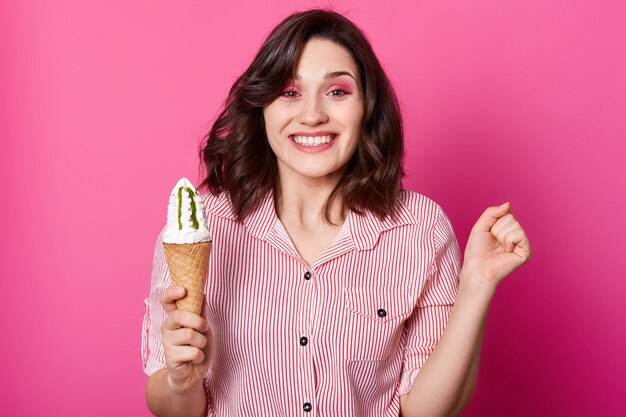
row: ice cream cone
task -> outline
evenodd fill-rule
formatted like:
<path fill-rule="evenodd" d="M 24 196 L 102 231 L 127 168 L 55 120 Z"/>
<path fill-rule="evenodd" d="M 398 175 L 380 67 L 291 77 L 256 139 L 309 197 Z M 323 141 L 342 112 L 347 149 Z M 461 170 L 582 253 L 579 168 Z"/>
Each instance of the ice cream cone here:
<path fill-rule="evenodd" d="M 204 290 L 207 274 L 209 257 L 211 252 L 212 241 L 195 243 L 181 244 L 164 243 L 165 254 L 173 284 L 185 287 L 187 291 L 187 295 L 184 298 L 177 300 L 176 304 L 178 309 L 192 312 L 201 316 L 204 297 Z"/>

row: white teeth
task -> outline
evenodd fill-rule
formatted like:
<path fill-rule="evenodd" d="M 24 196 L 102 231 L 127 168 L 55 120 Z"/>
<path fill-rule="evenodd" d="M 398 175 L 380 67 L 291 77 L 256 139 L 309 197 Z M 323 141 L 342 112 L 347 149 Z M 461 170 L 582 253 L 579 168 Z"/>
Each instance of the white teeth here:
<path fill-rule="evenodd" d="M 332 134 L 327 136 L 310 137 L 306 136 L 293 136 L 293 140 L 297 143 L 301 145 L 308 146 L 318 146 L 318 145 L 330 143 L 330 142 L 334 136 Z"/>

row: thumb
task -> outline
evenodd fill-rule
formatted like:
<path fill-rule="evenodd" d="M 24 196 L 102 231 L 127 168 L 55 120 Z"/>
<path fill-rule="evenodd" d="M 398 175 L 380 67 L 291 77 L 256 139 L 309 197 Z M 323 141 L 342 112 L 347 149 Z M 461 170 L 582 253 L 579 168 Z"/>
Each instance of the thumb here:
<path fill-rule="evenodd" d="M 475 224 L 473 229 L 481 231 L 489 232 L 491 228 L 496 222 L 500 218 L 506 214 L 510 211 L 510 204 L 511 203 L 507 202 L 499 206 L 488 207 L 479 218 Z"/>

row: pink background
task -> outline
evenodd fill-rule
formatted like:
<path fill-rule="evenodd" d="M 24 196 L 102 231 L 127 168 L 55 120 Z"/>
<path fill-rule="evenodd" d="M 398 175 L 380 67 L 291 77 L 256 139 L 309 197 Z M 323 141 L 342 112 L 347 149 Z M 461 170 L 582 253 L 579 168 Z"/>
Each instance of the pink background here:
<path fill-rule="evenodd" d="M 404 186 L 437 200 L 452 220 L 462 251 L 472 226 L 485 207 L 508 201 L 535 248 L 532 261 L 506 279 L 500 287 L 488 317 L 477 391 L 463 416 L 622 416 L 626 354 L 624 261 L 626 68 L 625 5 L 620 1 L 527 0 L 437 1 L 253 2 L 77 0 L 51 1 L 24 0 L 0 3 L 1 183 L 3 194 L 1 312 L 2 385 L 0 415 L 148 416 L 144 400 L 145 381 L 139 354 L 143 300 L 149 290 L 152 251 L 157 234 L 164 222 L 168 192 L 181 175 L 198 181 L 197 147 L 201 136 L 214 120 L 233 81 L 244 70 L 271 29 L 291 12 L 310 6 L 334 5 L 365 30 L 399 94 L 406 123 L 408 176 Z"/>

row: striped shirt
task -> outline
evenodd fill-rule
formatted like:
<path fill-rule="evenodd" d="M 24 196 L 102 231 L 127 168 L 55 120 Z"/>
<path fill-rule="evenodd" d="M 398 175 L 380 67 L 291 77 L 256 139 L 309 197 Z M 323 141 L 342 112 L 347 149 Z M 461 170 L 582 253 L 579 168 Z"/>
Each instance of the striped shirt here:
<path fill-rule="evenodd" d="M 226 194 L 204 196 L 208 227 L 214 239 L 207 280 L 204 315 L 211 325 L 214 338 L 210 368 L 204 380 L 208 402 L 208 417 L 251 416 L 345 416 L 366 417 L 399 416 L 401 396 L 408 392 L 418 372 L 436 345 L 447 323 L 457 292 L 460 268 L 459 247 L 450 221 L 438 204 L 419 193 L 403 190 L 396 219 L 380 220 L 369 210 L 360 215 L 350 211 L 341 230 L 329 248 L 309 268 L 300 256 L 274 209 L 271 192 L 259 207 L 242 222 L 238 222 Z M 166 316 L 158 298 L 171 281 L 159 235 L 155 249 L 150 294 L 145 300 L 141 356 L 145 373 L 149 375 L 166 366 L 159 329 Z"/>

